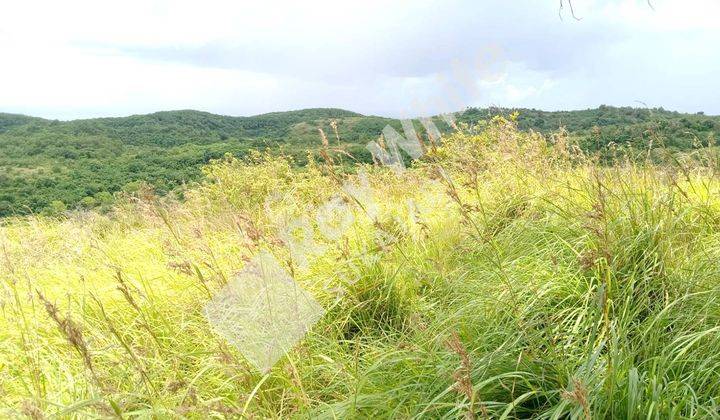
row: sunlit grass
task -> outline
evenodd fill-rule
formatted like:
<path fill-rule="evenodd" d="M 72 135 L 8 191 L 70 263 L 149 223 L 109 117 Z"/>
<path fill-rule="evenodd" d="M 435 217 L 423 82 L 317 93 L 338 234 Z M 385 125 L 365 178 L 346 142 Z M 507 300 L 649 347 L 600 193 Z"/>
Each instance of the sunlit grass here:
<path fill-rule="evenodd" d="M 73 214 L 63 219 L 31 218 L 8 220 L 0 227 L 0 278 L 2 282 L 0 338 L 0 416 L 24 416 L 292 417 L 351 417 L 666 418 L 719 418 L 720 376 L 720 216 L 719 183 L 711 160 L 666 166 L 619 161 L 613 166 L 601 166 L 557 137 L 551 143 L 538 136 L 517 132 L 509 121 L 498 120 L 478 135 L 456 134 L 412 168 L 400 174 L 385 168 L 364 168 L 378 208 L 375 216 L 353 204 L 354 222 L 339 241 L 325 240 L 316 225 L 315 238 L 321 250 L 303 260 L 283 245 L 283 225 L 301 215 L 313 220 L 321 207 L 335 196 L 352 203 L 340 188 L 344 179 L 359 183 L 358 175 L 342 176 L 318 163 L 298 172 L 282 159 L 254 156 L 244 163 L 227 157 L 206 169 L 207 184 L 187 193 L 185 203 L 159 200 L 147 191 L 108 214 Z M 202 314 L 203 307 L 255 253 L 269 249 L 328 312 L 300 344 L 265 375 L 252 369 L 239 352 L 214 334 Z"/>

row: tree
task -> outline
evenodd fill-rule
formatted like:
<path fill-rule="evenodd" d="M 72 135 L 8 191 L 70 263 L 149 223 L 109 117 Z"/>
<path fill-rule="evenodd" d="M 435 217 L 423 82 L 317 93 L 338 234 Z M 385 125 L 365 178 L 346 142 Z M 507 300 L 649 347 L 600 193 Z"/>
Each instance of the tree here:
<path fill-rule="evenodd" d="M 67 206 L 63 202 L 59 200 L 55 200 L 50 203 L 48 207 L 44 210 L 43 214 L 50 216 L 57 216 L 61 215 L 67 211 Z"/>

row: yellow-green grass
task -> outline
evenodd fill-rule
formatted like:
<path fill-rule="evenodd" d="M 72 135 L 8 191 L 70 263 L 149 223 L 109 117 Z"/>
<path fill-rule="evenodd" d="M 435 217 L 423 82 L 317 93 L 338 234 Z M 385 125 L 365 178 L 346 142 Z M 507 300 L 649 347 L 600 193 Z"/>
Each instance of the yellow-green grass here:
<path fill-rule="evenodd" d="M 205 418 L 272 417 L 381 418 L 436 417 L 543 418 L 717 418 L 720 393 L 720 185 L 710 153 L 669 167 L 618 159 L 614 166 L 602 165 L 576 151 L 561 135 L 549 140 L 515 130 L 511 121 L 497 120 L 477 134 L 455 134 L 403 173 L 386 168 L 358 167 L 358 175 L 338 175 L 331 166 L 314 163 L 297 171 L 285 159 L 256 155 L 243 162 L 228 157 L 206 168 L 207 183 L 186 193 L 182 204 L 142 192 L 108 214 L 76 213 L 58 220 L 40 217 L 6 220 L 0 228 L 0 270 L 2 310 L 0 321 L 0 416 Z M 215 334 L 201 312 L 213 294 L 225 286 L 253 255 L 269 250 L 328 311 L 303 340 L 267 374 L 255 371 L 237 350 Z M 318 251 L 304 257 L 289 249 L 283 227 L 304 216 L 312 220 L 334 196 L 346 201 L 355 219 L 340 240 L 327 240 L 312 221 Z M 374 218 L 341 189 L 345 181 L 359 185 L 367 178 L 379 210 Z"/>

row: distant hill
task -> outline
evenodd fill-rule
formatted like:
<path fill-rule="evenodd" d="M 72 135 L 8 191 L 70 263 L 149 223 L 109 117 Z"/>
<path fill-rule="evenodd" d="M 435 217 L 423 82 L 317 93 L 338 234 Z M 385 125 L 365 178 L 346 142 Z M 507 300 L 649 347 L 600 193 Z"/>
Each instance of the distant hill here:
<path fill-rule="evenodd" d="M 713 141 L 716 133 L 720 131 L 720 116 L 707 116 L 702 113 L 688 114 L 665 110 L 661 108 L 650 109 L 644 108 L 603 106 L 595 109 L 550 112 L 531 109 L 519 109 L 497 108 L 482 109 L 470 108 L 459 118 L 464 121 L 471 122 L 490 118 L 495 115 L 506 115 L 512 112 L 519 112 L 518 127 L 523 130 L 530 129 L 544 133 L 556 132 L 561 126 L 579 140 L 584 149 L 596 150 L 612 143 L 623 145 L 629 144 L 643 149 L 652 138 L 655 147 L 662 147 L 677 151 L 688 150 L 699 144 L 704 146 Z"/>
<path fill-rule="evenodd" d="M 150 183 L 161 193 L 169 191 L 184 183 L 200 179 L 200 166 L 227 153 L 242 156 L 252 149 L 269 149 L 290 154 L 302 165 L 309 153 L 316 153 L 320 144 L 318 128 L 323 128 L 334 147 L 341 148 L 363 162 L 371 159 L 364 145 L 377 138 L 388 123 L 400 130 L 399 121 L 387 118 L 363 115 L 341 109 L 323 108 L 270 113 L 249 117 L 234 117 L 189 110 L 160 112 L 119 118 L 103 118 L 68 121 L 56 121 L 13 114 L 0 114 L 0 216 L 82 206 L 92 207 L 109 203 L 113 194 L 121 190 L 132 191 L 142 182 Z M 611 142 L 644 146 L 651 138 L 663 140 L 661 146 L 673 150 L 687 150 L 695 144 L 708 144 L 720 128 L 720 118 L 696 114 L 685 114 L 657 109 L 603 107 L 580 111 L 547 112 L 538 110 L 493 108 L 489 109 L 468 108 L 457 119 L 470 124 L 518 111 L 520 128 L 548 133 L 564 127 L 588 150 L 597 150 Z M 330 121 L 336 121 L 340 142 L 335 136 Z M 447 126 L 438 122 L 439 129 L 448 130 Z"/>
<path fill-rule="evenodd" d="M 41 118 L 31 117 L 23 115 L 17 114 L 0 113 L 0 133 L 4 132 L 14 127 L 19 126 L 25 125 L 33 123 L 40 123 L 48 120 L 44 120 Z"/>

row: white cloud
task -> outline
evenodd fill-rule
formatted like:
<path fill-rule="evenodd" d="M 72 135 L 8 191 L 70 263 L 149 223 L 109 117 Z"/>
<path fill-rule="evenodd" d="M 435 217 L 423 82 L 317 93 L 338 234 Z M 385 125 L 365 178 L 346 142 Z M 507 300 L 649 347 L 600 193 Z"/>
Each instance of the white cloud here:
<path fill-rule="evenodd" d="M 37 46 L 31 49 L 12 50 L 7 48 L 4 53 L 23 65 L 3 66 L 0 72 L 2 92 L 0 106 L 8 111 L 51 116 L 57 118 L 121 115 L 166 109 L 199 108 L 222 112 L 230 107 L 237 112 L 252 112 L 259 107 L 263 107 L 266 98 L 279 95 L 281 87 L 278 80 L 268 75 L 238 70 L 201 68 L 179 63 L 167 63 L 147 62 L 134 58 L 96 52 L 91 53 L 68 47 L 57 47 L 45 48 Z M 245 103 L 235 103 L 239 98 L 244 98 Z"/>
<path fill-rule="evenodd" d="M 575 0 L 573 4 L 580 21 L 571 18 L 566 7 L 560 20 L 556 1 L 519 1 L 419 0 L 350 2 L 269 0 L 258 2 L 227 0 L 190 1 L 138 0 L 111 3 L 85 0 L 62 2 L 30 0 L 3 4 L 0 16 L 0 110 L 57 118 L 69 118 L 149 112 L 166 109 L 192 108 L 227 114 L 247 114 L 315 106 L 338 106 L 362 112 L 398 116 L 456 110 L 468 105 L 508 105 L 551 109 L 592 107 L 601 104 L 632 105 L 638 100 L 672 109 L 720 113 L 720 106 L 712 93 L 720 91 L 720 59 L 714 52 L 720 40 L 720 30 L 715 20 L 720 12 L 720 3 L 714 0 L 667 1 L 652 0 L 653 11 L 644 0 Z"/>

